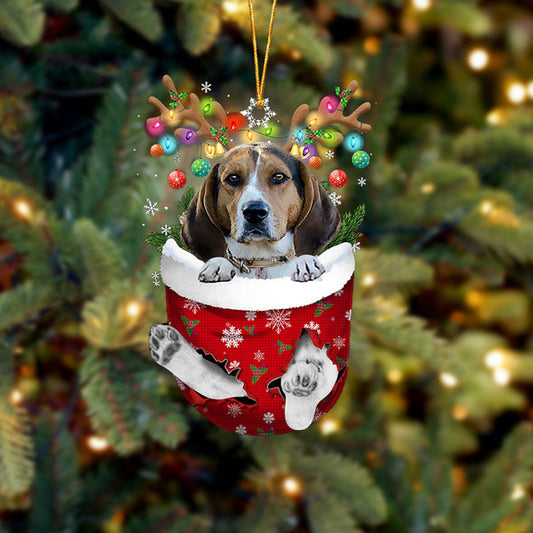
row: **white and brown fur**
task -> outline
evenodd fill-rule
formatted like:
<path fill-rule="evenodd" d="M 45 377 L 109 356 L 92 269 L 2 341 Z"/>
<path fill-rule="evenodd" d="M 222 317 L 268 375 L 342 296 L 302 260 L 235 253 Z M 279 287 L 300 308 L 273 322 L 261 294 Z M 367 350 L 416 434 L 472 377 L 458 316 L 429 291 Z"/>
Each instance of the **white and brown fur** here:
<path fill-rule="evenodd" d="M 182 230 L 183 240 L 192 253 L 207 263 L 198 278 L 205 282 L 229 281 L 238 273 L 238 269 L 224 257 L 227 248 L 238 259 L 268 259 L 282 256 L 294 249 L 297 256 L 285 264 L 252 270 L 249 274 L 239 273 L 244 276 L 269 278 L 289 276 L 295 281 L 310 281 L 319 277 L 325 269 L 315 255 L 337 234 L 340 219 L 338 211 L 316 179 L 302 162 L 276 146 L 264 142 L 236 147 L 225 154 L 219 163 L 215 165 L 197 193 L 185 215 Z"/>

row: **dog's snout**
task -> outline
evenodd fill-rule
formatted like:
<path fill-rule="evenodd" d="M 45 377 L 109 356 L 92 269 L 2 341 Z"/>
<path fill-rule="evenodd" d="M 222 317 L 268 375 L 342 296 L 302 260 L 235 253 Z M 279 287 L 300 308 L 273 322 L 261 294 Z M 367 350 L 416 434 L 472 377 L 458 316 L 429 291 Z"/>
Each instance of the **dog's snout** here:
<path fill-rule="evenodd" d="M 268 215 L 268 207 L 265 203 L 256 201 L 257 202 L 251 202 L 245 205 L 243 209 L 243 214 L 246 220 L 251 223 L 258 223 L 264 220 Z"/>

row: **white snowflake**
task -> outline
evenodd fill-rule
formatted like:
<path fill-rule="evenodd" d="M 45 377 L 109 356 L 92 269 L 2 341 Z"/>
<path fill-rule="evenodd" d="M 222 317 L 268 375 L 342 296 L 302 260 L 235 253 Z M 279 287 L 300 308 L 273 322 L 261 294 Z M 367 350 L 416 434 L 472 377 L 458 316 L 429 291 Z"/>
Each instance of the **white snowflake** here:
<path fill-rule="evenodd" d="M 347 310 L 345 314 L 345 318 L 349 321 L 351 320 L 352 314 L 352 310 L 350 309 L 351 310 Z"/>
<path fill-rule="evenodd" d="M 227 411 L 228 416 L 232 416 L 235 418 L 243 413 L 240 405 L 237 403 L 232 403 L 227 406 L 228 408 L 228 413 Z"/>
<path fill-rule="evenodd" d="M 231 362 L 230 362 L 228 366 L 229 370 L 231 371 L 235 369 L 240 367 L 240 365 L 239 361 L 235 360 Z"/>
<path fill-rule="evenodd" d="M 246 110 L 241 111 L 241 114 L 247 118 L 250 129 L 251 128 L 262 126 L 266 128 L 268 127 L 268 121 L 276 115 L 276 113 L 270 109 L 269 102 L 268 98 L 264 99 L 264 103 L 263 108 L 258 110 L 264 113 L 262 118 L 254 118 L 254 110 L 256 109 L 257 103 L 256 99 L 250 98 L 249 104 Z"/>
<path fill-rule="evenodd" d="M 270 311 L 266 311 L 267 318 L 266 327 L 271 328 L 278 334 L 283 330 L 291 327 L 290 319 L 291 311 L 281 310 L 272 310 Z"/>
<path fill-rule="evenodd" d="M 159 272 L 155 271 L 157 272 L 153 272 L 151 276 L 152 276 L 153 283 L 155 286 L 159 286 L 160 285 L 159 276 Z"/>
<path fill-rule="evenodd" d="M 346 342 L 344 338 L 340 336 L 337 336 L 337 337 L 333 339 L 333 346 L 338 349 L 340 349 L 346 345 Z"/>
<path fill-rule="evenodd" d="M 352 245 L 352 249 L 355 253 L 356 250 L 360 250 L 360 243 L 361 242 L 357 241 Z"/>
<path fill-rule="evenodd" d="M 358 185 L 362 187 L 362 186 L 366 185 L 366 179 L 362 177 L 361 176 L 358 180 Z"/>
<path fill-rule="evenodd" d="M 314 322 L 315 321 L 311 321 L 305 324 L 304 323 L 304 328 L 308 329 L 309 330 L 313 330 L 317 332 L 317 334 L 320 334 L 320 328 L 319 324 Z"/>
<path fill-rule="evenodd" d="M 246 435 L 247 431 L 246 427 L 245 426 L 241 424 L 235 428 L 235 432 L 241 435 Z"/>
<path fill-rule="evenodd" d="M 341 205 L 341 202 L 342 196 L 334 192 L 330 192 L 329 196 L 331 200 L 334 205 Z"/>
<path fill-rule="evenodd" d="M 326 156 L 328 159 L 332 159 L 334 156 L 335 155 L 333 151 L 332 150 L 329 150 L 326 152 Z"/>
<path fill-rule="evenodd" d="M 263 352 L 259 350 L 254 353 L 254 359 L 258 361 L 260 361 L 264 359 L 264 352 Z"/>
<path fill-rule="evenodd" d="M 159 211 L 159 208 L 157 208 L 157 202 L 151 202 L 148 198 L 146 199 L 147 203 L 148 204 L 144 205 L 145 210 L 145 214 L 149 214 L 153 216 L 155 215 L 155 211 Z"/>
<path fill-rule="evenodd" d="M 256 312 L 254 311 L 247 311 L 245 314 L 245 316 L 248 321 L 252 321 L 256 319 Z"/>
<path fill-rule="evenodd" d="M 179 390 L 184 390 L 186 387 L 185 383 L 179 379 L 177 378 L 175 378 L 178 386 L 181 389 Z"/>
<path fill-rule="evenodd" d="M 241 330 L 232 325 L 231 325 L 224 329 L 222 333 L 221 340 L 228 349 L 232 347 L 237 348 L 243 339 Z"/>
<path fill-rule="evenodd" d="M 210 92 L 212 87 L 212 84 L 206 81 L 205 82 L 201 84 L 201 88 L 204 93 Z"/>
<path fill-rule="evenodd" d="M 174 156 L 174 158 L 175 162 L 179 163 L 181 160 L 182 159 L 181 156 L 177 155 L 178 156 Z"/>
<path fill-rule="evenodd" d="M 197 302 L 187 299 L 186 298 L 183 308 L 189 310 L 195 315 L 203 306 Z"/>
<path fill-rule="evenodd" d="M 275 419 L 274 413 L 268 412 L 263 415 L 263 421 L 268 424 L 271 424 Z"/>
<path fill-rule="evenodd" d="M 165 225 L 161 227 L 161 233 L 162 233 L 166 236 L 168 236 L 171 230 L 171 227 L 166 224 Z"/>
<path fill-rule="evenodd" d="M 334 296 L 341 296 L 344 292 L 344 290 L 342 289 L 334 293 Z"/>
<path fill-rule="evenodd" d="M 154 286 L 158 287 L 159 285 L 160 287 L 160 281 L 158 279 L 154 279 L 153 282 Z"/>

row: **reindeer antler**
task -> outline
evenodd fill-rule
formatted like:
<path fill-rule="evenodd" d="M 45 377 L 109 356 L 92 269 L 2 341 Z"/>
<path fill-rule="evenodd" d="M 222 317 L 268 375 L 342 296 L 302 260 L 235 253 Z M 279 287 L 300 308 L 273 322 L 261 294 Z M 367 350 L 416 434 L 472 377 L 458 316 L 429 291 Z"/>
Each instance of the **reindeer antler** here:
<path fill-rule="evenodd" d="M 187 121 L 193 122 L 198 127 L 195 131 L 196 139 L 210 139 L 218 141 L 227 149 L 234 147 L 232 141 L 224 135 L 225 130 L 224 127 L 227 119 L 227 115 L 222 105 L 218 102 L 213 100 L 209 103 L 213 107 L 212 114 L 217 123 L 218 128 L 213 126 L 206 118 L 203 112 L 198 96 L 191 92 L 189 96 L 190 107 L 185 107 L 172 79 L 169 75 L 164 75 L 162 81 L 163 84 L 173 96 L 175 106 L 171 109 L 163 104 L 159 99 L 153 96 L 149 96 L 149 102 L 159 109 L 161 113 L 160 121 L 166 126 L 172 127 Z M 174 134 L 181 142 L 187 143 L 191 143 L 191 129 L 183 127 L 179 127 L 175 129 Z"/>
<path fill-rule="evenodd" d="M 312 134 L 317 133 L 325 126 L 337 124 L 348 127 L 350 131 L 354 130 L 363 133 L 369 132 L 373 126 L 358 120 L 359 116 L 365 113 L 372 107 L 368 101 L 362 104 L 348 116 L 344 116 L 344 109 L 348 101 L 357 89 L 358 85 L 356 81 L 352 80 L 344 91 L 338 90 L 338 105 L 333 106 L 330 100 L 323 98 L 319 105 L 316 118 L 309 127 L 308 131 Z M 292 134 L 303 121 L 309 113 L 309 106 L 306 104 L 301 104 L 295 111 L 292 116 L 290 123 L 290 133 L 289 138 L 283 147 L 284 150 L 290 150 L 294 142 Z"/>

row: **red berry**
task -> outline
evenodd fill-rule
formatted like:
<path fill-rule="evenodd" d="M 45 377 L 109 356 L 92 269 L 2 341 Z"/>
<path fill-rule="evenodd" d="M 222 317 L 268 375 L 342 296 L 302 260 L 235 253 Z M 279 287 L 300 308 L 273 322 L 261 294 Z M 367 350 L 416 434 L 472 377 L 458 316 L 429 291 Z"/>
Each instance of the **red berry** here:
<path fill-rule="evenodd" d="M 312 156 L 308 161 L 309 167 L 313 168 L 314 169 L 319 169 L 322 165 L 322 161 L 320 157 L 318 156 Z"/>
<path fill-rule="evenodd" d="M 185 173 L 179 170 L 174 170 L 169 173 L 168 178 L 168 184 L 173 188 L 178 189 L 184 186 L 186 182 L 186 177 Z"/>
<path fill-rule="evenodd" d="M 341 187 L 345 185 L 347 181 L 347 175 L 344 171 L 340 169 L 335 169 L 337 170 L 332 171 L 329 176 L 329 182 L 332 186 L 337 187 Z"/>

